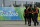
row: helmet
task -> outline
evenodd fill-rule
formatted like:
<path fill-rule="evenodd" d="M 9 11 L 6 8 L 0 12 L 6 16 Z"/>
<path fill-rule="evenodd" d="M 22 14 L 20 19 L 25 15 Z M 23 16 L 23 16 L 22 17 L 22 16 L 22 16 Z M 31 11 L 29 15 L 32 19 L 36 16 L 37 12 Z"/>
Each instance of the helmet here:
<path fill-rule="evenodd" d="M 29 6 L 32 7 L 32 5 Z"/>

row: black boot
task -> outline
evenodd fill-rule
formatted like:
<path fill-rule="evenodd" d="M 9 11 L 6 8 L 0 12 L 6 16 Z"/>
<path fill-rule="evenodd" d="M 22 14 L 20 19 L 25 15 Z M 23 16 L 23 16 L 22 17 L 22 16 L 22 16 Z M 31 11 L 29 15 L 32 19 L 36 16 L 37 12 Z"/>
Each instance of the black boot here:
<path fill-rule="evenodd" d="M 36 23 L 33 25 L 36 26 Z"/>
<path fill-rule="evenodd" d="M 28 24 L 28 26 L 31 26 L 31 24 Z"/>
<path fill-rule="evenodd" d="M 39 23 L 36 24 L 39 25 Z"/>

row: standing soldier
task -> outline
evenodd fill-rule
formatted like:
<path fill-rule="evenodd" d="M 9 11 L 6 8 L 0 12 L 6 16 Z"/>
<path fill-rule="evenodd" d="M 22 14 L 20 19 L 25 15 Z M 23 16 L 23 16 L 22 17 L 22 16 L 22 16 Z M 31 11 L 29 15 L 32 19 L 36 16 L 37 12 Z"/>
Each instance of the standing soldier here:
<path fill-rule="evenodd" d="M 28 21 L 29 19 L 28 24 L 28 26 L 31 26 L 31 17 L 34 22 L 33 15 L 33 9 L 31 4 L 28 10 L 29 16 Z"/>
<path fill-rule="evenodd" d="M 34 25 L 35 27 L 37 22 L 37 25 L 40 23 L 37 21 L 38 17 L 38 15 L 39 11 L 36 6 L 34 6 Z"/>
<path fill-rule="evenodd" d="M 24 15 L 25 20 L 25 24 L 26 26 L 26 22 L 28 18 L 28 12 L 27 5 L 25 11 L 24 9 L 24 13 L 25 17 Z"/>

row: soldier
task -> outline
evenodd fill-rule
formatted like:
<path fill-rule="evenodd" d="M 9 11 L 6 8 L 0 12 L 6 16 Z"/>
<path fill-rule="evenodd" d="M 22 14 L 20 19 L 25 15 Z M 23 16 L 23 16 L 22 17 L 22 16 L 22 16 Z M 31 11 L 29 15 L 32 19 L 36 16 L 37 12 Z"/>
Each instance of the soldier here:
<path fill-rule="evenodd" d="M 31 7 L 33 6 L 31 4 L 28 10 L 29 16 L 28 20 L 29 18 L 28 25 L 29 26 L 31 26 L 31 17 L 34 23 L 33 11 L 35 10 Z"/>
<path fill-rule="evenodd" d="M 38 20 L 37 22 L 38 16 L 39 11 L 36 6 L 34 6 L 34 26 L 36 26 L 36 22 L 38 26 L 39 24 Z"/>
<path fill-rule="evenodd" d="M 28 10 L 26 5 L 26 10 L 25 8 L 24 12 L 25 24 L 26 26 L 26 22 L 28 18 Z"/>

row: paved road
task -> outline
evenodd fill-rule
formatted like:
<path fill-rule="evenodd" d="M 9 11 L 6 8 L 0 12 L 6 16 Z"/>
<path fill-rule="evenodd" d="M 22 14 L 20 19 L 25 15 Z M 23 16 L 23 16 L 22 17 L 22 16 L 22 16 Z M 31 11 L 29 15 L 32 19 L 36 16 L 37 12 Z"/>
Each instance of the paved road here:
<path fill-rule="evenodd" d="M 32 26 L 24 25 L 25 22 L 23 21 L 0 21 L 0 27 L 35 27 L 33 24 L 33 22 L 32 22 Z M 37 26 L 36 27 L 40 27 L 40 24 Z M 40 21 L 39 20 L 39 22 L 40 22 Z"/>

